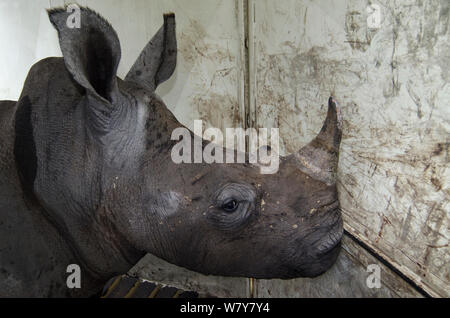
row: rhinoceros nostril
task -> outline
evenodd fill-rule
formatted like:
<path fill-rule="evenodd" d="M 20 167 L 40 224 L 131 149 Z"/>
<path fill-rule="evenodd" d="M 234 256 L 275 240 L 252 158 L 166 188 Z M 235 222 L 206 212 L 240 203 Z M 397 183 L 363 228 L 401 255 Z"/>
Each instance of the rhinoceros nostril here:
<path fill-rule="evenodd" d="M 341 240 L 340 235 L 339 237 L 336 235 L 330 235 L 330 237 L 328 238 L 319 245 L 318 248 L 317 248 L 320 255 L 327 253 L 332 250 L 340 244 Z"/>
<path fill-rule="evenodd" d="M 318 254 L 321 255 L 325 254 L 334 249 L 338 246 L 341 241 L 343 234 L 343 227 L 342 218 L 337 214 L 332 217 L 329 221 L 328 225 L 324 225 L 321 230 L 324 233 L 321 239 L 315 244 Z"/>

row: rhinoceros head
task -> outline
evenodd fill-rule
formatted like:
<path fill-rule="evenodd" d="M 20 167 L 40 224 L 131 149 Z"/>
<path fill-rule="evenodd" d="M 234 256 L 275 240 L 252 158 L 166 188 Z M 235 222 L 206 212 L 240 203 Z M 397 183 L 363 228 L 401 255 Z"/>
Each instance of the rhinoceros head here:
<path fill-rule="evenodd" d="M 339 110 L 335 101 L 330 97 L 328 112 L 323 128 L 315 139 L 296 153 L 281 158 L 278 173 L 261 175 L 259 166 L 249 163 L 174 163 L 170 153 L 176 143 L 170 136 L 174 129 L 183 127 L 155 93 L 156 87 L 171 76 L 176 66 L 175 18 L 173 14 L 164 15 L 164 24 L 144 49 L 124 80 L 119 79 L 116 75 L 121 52 L 118 37 L 108 22 L 89 9 L 82 8 L 80 28 L 71 28 L 66 24 L 69 13 L 62 9 L 49 10 L 49 17 L 58 32 L 64 63 L 50 62 L 34 71 L 34 89 L 25 89 L 19 102 L 22 107 L 31 106 L 31 119 L 36 159 L 35 171 L 24 173 L 25 183 L 31 180 L 33 193 L 88 266 L 97 272 L 106 271 L 120 263 L 124 269 L 148 252 L 181 266 L 207 274 L 264 278 L 286 278 L 319 275 L 329 268 L 336 259 L 343 230 L 339 209 L 335 177 L 341 133 Z M 203 140 L 202 148 L 209 143 Z M 190 132 L 190 138 L 197 138 Z"/>

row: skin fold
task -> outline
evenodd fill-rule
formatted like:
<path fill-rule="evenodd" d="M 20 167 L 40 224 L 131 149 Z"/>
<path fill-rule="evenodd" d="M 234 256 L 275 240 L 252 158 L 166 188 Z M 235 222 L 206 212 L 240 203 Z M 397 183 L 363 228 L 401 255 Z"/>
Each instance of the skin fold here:
<path fill-rule="evenodd" d="M 108 22 L 88 8 L 81 8 L 81 26 L 78 30 L 67 27 L 66 23 L 69 13 L 64 9 L 49 10 L 49 19 L 57 30 L 63 57 L 42 59 L 30 69 L 19 100 L 0 102 L 0 278 L 0 296 L 65 297 L 91 296 L 98 292 L 109 278 L 128 271 L 145 253 L 151 253 L 174 264 L 206 274 L 267 278 L 315 277 L 330 268 L 337 258 L 343 231 L 335 179 L 341 135 L 341 120 L 338 106 L 334 99 L 330 97 L 328 113 L 323 127 L 315 139 L 296 153 L 281 158 L 278 173 L 261 175 L 259 165 L 247 163 L 174 163 L 171 159 L 171 151 L 177 141 L 171 139 L 171 132 L 182 125 L 154 92 L 157 86 L 171 76 L 176 66 L 175 15 L 164 15 L 164 24 L 143 50 L 123 81 L 116 76 L 121 52 L 117 35 Z M 81 269 L 81 289 L 69 289 L 66 284 L 68 264 L 78 264 Z M 190 133 L 190 139 L 199 138 Z"/>

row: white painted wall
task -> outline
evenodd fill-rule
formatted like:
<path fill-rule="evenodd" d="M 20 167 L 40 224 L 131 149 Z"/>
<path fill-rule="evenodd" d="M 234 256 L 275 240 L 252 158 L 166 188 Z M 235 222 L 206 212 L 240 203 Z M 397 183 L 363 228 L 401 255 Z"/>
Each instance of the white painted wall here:
<path fill-rule="evenodd" d="M 203 119 L 207 127 L 212 126 L 221 128 L 241 126 L 243 106 L 243 57 L 241 53 L 242 31 L 241 26 L 242 16 L 239 20 L 239 1 L 212 1 L 190 0 L 188 5 L 184 0 L 135 0 L 131 1 L 113 0 L 84 0 L 74 1 L 52 0 L 0 0 L 0 36 L 3 44 L 0 53 L 0 99 L 17 100 L 29 69 L 36 61 L 49 56 L 61 56 L 56 31 L 48 20 L 46 9 L 76 2 L 81 5 L 90 7 L 98 12 L 110 22 L 118 34 L 121 44 L 122 56 L 117 75 L 123 79 L 143 48 L 163 23 L 163 13 L 175 12 L 177 25 L 178 61 L 175 73 L 170 80 L 160 86 L 157 91 L 178 119 L 192 129 L 194 119 Z"/>
<path fill-rule="evenodd" d="M 41 0 L 32 1 L 20 0 L 16 1 L 0 0 L 0 37 L 2 40 L 2 48 L 0 51 L 0 99 L 4 99 L 17 100 L 19 96 L 26 76 L 31 65 L 43 57 L 61 55 L 57 41 L 57 37 L 56 33 L 46 17 L 44 8 L 48 7 L 49 1 Z"/>

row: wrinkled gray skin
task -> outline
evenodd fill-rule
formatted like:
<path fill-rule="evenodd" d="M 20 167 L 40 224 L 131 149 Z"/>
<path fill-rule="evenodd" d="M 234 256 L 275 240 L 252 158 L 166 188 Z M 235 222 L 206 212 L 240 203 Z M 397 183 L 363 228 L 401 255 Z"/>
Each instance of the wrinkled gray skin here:
<path fill-rule="evenodd" d="M 18 102 L 0 101 L 0 296 L 89 296 L 99 291 L 107 279 L 116 274 L 126 272 L 146 253 L 151 253 L 172 263 L 206 274 L 268 278 L 314 277 L 326 271 L 336 259 L 343 230 L 338 204 L 335 177 L 341 134 L 339 112 L 335 103 L 330 97 L 328 114 L 323 128 L 317 137 L 297 153 L 281 159 L 278 174 L 260 175 L 259 167 L 252 164 L 174 164 L 169 156 L 176 141 L 169 140 L 173 129 L 182 126 L 153 91 L 172 75 L 176 64 L 175 18 L 173 14 L 165 15 L 165 24 L 146 47 L 124 80 L 117 78 L 116 73 L 121 51 L 116 33 L 104 19 L 84 7 L 81 12 L 81 29 L 69 29 L 65 24 L 68 14 L 64 9 L 49 10 L 49 18 L 58 31 L 63 58 L 49 58 L 39 61 L 30 70 Z M 77 263 L 82 269 L 82 289 L 67 289 L 66 284 L 66 266 Z M 235 211 L 229 208 L 230 200 L 234 201 Z"/>

